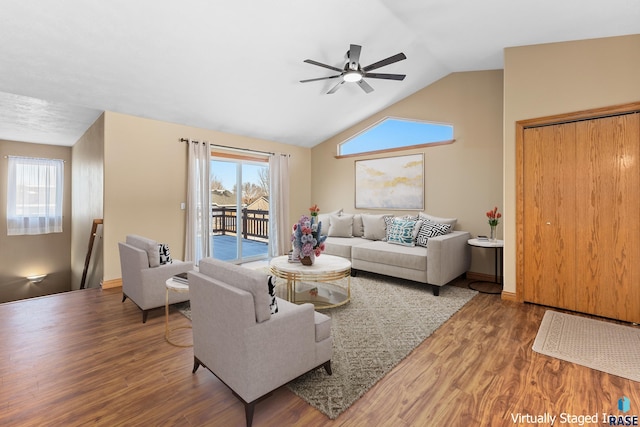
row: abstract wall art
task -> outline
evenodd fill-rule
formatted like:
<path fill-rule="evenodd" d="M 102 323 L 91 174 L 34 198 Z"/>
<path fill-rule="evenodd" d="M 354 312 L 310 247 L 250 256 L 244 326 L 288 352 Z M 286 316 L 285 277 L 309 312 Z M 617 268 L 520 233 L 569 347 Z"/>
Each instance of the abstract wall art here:
<path fill-rule="evenodd" d="M 355 208 L 361 209 L 424 210 L 424 154 L 419 154 L 412 155 L 355 161 Z"/>

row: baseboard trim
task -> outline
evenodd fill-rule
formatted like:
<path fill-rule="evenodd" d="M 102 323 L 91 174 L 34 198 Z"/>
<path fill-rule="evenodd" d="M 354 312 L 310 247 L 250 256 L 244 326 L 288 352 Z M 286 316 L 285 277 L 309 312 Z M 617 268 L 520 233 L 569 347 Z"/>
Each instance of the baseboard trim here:
<path fill-rule="evenodd" d="M 108 289 L 113 288 L 122 287 L 122 280 L 123 279 L 119 278 L 117 279 L 107 280 L 102 282 L 102 289 Z"/>
<path fill-rule="evenodd" d="M 516 302 L 521 302 L 523 301 L 519 301 L 517 297 L 517 294 L 513 292 L 502 291 L 501 298 L 502 300 Z"/>

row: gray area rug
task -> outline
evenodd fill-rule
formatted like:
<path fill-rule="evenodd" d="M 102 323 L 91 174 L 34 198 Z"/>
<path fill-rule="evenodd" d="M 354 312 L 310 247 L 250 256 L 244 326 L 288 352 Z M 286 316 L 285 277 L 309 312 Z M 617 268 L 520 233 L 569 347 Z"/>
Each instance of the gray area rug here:
<path fill-rule="evenodd" d="M 433 296 L 431 288 L 413 282 L 361 272 L 357 277 L 351 278 L 351 302 L 343 306 L 321 311 L 332 318 L 332 335 L 334 339 L 334 352 L 332 360 L 333 375 L 329 377 L 323 369 L 313 370 L 286 385 L 289 389 L 330 418 L 335 419 L 400 362 L 439 327 L 475 296 L 477 292 L 464 288 L 448 286 L 441 288 L 439 297 Z M 278 286 L 283 285 L 282 279 L 278 279 Z"/>
<path fill-rule="evenodd" d="M 539 353 L 574 363 L 607 373 L 635 381 L 640 381 L 640 328 L 622 325 L 548 310 L 545 314 L 533 345 L 533 350 Z"/>

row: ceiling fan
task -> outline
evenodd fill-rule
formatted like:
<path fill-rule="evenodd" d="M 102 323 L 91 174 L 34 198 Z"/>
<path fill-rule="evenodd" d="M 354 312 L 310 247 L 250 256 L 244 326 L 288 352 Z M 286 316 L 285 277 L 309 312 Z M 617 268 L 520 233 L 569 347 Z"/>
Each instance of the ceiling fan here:
<path fill-rule="evenodd" d="M 396 62 L 406 59 L 405 53 L 400 53 L 374 63 L 364 67 L 360 66 L 360 55 L 362 47 L 359 45 L 351 44 L 346 56 L 348 60 L 343 69 L 308 59 L 303 62 L 329 69 L 341 73 L 333 76 L 301 80 L 302 83 L 329 79 L 340 78 L 341 80 L 326 93 L 329 94 L 335 93 L 345 82 L 356 82 L 367 94 L 375 90 L 362 78 L 375 78 L 402 81 L 407 75 L 400 74 L 371 73 L 371 71 Z"/>

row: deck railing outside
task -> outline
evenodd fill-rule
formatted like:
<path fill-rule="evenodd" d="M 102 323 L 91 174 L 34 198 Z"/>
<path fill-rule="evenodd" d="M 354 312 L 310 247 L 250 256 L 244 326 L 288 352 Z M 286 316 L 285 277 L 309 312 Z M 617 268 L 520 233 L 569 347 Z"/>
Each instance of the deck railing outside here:
<path fill-rule="evenodd" d="M 256 240 L 268 240 L 269 234 L 269 212 L 265 210 L 255 210 L 243 208 L 241 217 L 242 225 L 242 235 L 244 239 L 252 238 Z M 212 207 L 212 231 L 214 235 L 237 234 L 238 226 L 238 219 L 235 208 L 223 207 Z"/>

